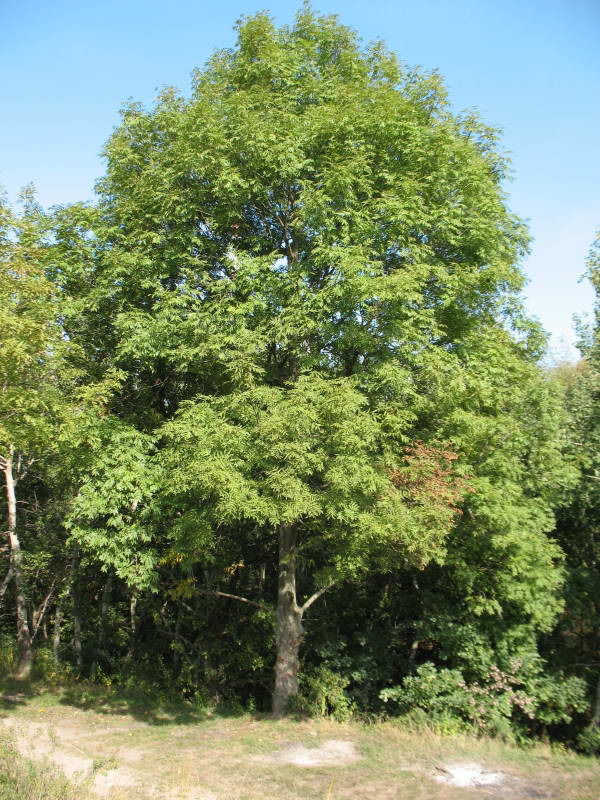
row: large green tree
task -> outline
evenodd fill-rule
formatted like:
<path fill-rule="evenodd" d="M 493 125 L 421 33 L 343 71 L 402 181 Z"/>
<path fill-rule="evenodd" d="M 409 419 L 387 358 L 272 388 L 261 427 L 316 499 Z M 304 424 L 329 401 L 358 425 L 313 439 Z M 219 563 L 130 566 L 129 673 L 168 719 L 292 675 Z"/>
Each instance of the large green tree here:
<path fill-rule="evenodd" d="M 536 356 L 535 335 L 513 299 L 523 282 L 517 263 L 528 245 L 524 226 L 508 211 L 501 185 L 507 169 L 494 132 L 473 115 L 452 114 L 439 76 L 405 69 L 381 44 L 362 49 L 355 34 L 332 17 L 320 17 L 304 7 L 291 27 L 277 28 L 265 13 L 241 21 L 235 48 L 218 52 L 196 76 L 190 99 L 165 90 L 151 111 L 132 104 L 106 147 L 107 173 L 99 184 L 100 202 L 91 239 L 79 230 L 80 208 L 64 218 L 57 246 L 80 254 L 59 277 L 84 299 L 85 313 L 71 325 L 99 372 L 119 368 L 122 380 L 98 434 L 98 460 L 80 494 L 73 518 L 73 536 L 131 584 L 156 586 L 161 568 L 175 564 L 194 592 L 196 565 L 218 559 L 218 553 L 243 559 L 242 542 L 249 542 L 259 561 L 277 563 L 274 712 L 281 713 L 297 691 L 303 616 L 329 586 L 370 569 L 389 571 L 443 560 L 445 538 L 455 526 L 458 505 L 469 485 L 470 452 L 483 435 L 474 418 L 499 400 L 479 366 L 493 354 L 493 365 L 530 363 Z M 464 388 L 480 374 L 477 405 Z"/>

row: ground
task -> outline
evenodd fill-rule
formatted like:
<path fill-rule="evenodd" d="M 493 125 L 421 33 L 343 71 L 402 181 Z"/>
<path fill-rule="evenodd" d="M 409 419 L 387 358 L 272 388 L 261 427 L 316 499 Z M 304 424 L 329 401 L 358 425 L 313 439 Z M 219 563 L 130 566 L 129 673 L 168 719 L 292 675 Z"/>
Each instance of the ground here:
<path fill-rule="evenodd" d="M 496 797 L 505 800 L 597 800 L 600 795 L 600 761 L 541 745 L 525 749 L 483 739 L 440 736 L 430 731 L 410 731 L 400 724 L 390 722 L 367 726 L 355 723 L 340 724 L 330 720 L 272 720 L 251 715 L 221 716 L 199 711 L 188 705 L 167 708 L 127 699 L 116 693 L 101 693 L 78 685 L 65 689 L 5 692 L 0 698 L 0 739 L 47 775 L 63 774 L 79 787 L 73 795 L 59 791 L 52 798 L 132 800 L 380 800 L 482 800 Z M 14 800 L 50 797 L 43 791 L 24 793 Z M 4 798 L 0 773 L 0 798 Z"/>

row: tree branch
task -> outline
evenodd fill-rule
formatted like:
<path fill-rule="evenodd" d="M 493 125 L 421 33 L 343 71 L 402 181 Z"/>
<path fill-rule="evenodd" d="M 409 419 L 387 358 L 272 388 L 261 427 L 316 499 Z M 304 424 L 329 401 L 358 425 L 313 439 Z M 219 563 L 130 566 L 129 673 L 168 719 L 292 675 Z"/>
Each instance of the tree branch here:
<path fill-rule="evenodd" d="M 19 456 L 18 468 L 17 469 L 17 474 L 15 478 L 15 483 L 24 479 L 28 473 L 31 466 L 35 463 L 36 459 L 32 457 L 26 460 L 24 465 L 22 456 Z"/>
<path fill-rule="evenodd" d="M 300 612 L 303 614 L 310 606 L 331 588 L 335 585 L 336 581 L 332 581 L 311 595 L 300 608 Z"/>
<path fill-rule="evenodd" d="M 12 566 L 10 566 L 6 575 L 0 587 L 0 600 L 2 599 L 13 576 L 14 572 Z"/>
<path fill-rule="evenodd" d="M 39 614 L 37 617 L 33 630 L 31 640 L 34 641 L 39 630 L 42 622 L 44 618 L 50 602 L 54 595 L 54 588 L 56 583 L 56 579 L 52 584 L 50 590 L 46 596 L 43 603 Z"/>
<path fill-rule="evenodd" d="M 239 601 L 253 606 L 262 610 L 273 611 L 268 606 L 248 599 L 243 597 L 224 592 L 207 590 L 196 588 L 196 591 L 203 594 L 208 595 L 238 600 Z"/>
<path fill-rule="evenodd" d="M 184 643 L 191 649 L 197 652 L 198 650 L 198 646 L 185 637 L 179 633 L 173 632 L 155 625 L 155 629 L 162 634 L 178 640 Z"/>

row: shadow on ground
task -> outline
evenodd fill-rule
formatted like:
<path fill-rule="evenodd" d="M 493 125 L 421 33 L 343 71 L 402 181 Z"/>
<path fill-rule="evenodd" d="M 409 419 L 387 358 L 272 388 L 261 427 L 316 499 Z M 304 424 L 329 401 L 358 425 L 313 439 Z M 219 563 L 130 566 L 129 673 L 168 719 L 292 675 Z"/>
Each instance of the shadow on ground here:
<path fill-rule="evenodd" d="M 143 690 L 138 691 L 116 687 L 105 687 L 83 680 L 79 681 L 75 680 L 55 686 L 49 686 L 47 682 L 33 680 L 19 681 L 9 678 L 0 679 L 0 712 L 13 710 L 17 707 L 25 707 L 35 698 L 43 694 L 53 696 L 57 704 L 106 715 L 128 715 L 147 724 L 159 726 L 170 725 L 193 725 L 217 717 L 239 717 L 247 714 L 242 711 L 222 706 L 210 711 L 200 708 L 191 702 L 182 699 L 166 698 L 149 693 L 146 686 Z"/>
<path fill-rule="evenodd" d="M 46 687 L 38 686 L 33 681 L 18 681 L 9 677 L 10 678 L 3 678 L 0 682 L 0 710 L 5 711 L 11 710 L 18 706 L 26 705 L 29 701 L 43 692 L 47 691 Z"/>

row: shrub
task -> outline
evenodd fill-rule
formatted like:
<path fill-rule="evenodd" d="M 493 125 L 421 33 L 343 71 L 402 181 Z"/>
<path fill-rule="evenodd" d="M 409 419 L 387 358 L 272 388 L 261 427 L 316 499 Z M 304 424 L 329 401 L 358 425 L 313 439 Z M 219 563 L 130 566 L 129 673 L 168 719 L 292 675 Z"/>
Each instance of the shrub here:
<path fill-rule="evenodd" d="M 575 678 L 556 680 L 526 677 L 517 674 L 523 663 L 515 661 L 511 673 L 493 666 L 484 680 L 467 683 L 461 671 L 456 669 L 438 669 L 432 664 L 425 664 L 418 668 L 415 674 L 404 679 L 402 685 L 383 690 L 380 694 L 382 701 L 395 703 L 400 713 L 414 713 L 415 709 L 425 712 L 437 727 L 452 729 L 452 720 L 461 722 L 479 732 L 508 739 L 519 737 L 528 720 L 545 724 L 570 721 L 573 711 L 583 710 L 585 703 L 583 683 Z"/>
<path fill-rule="evenodd" d="M 577 745 L 581 751 L 589 755 L 596 755 L 600 754 L 600 727 L 591 723 L 581 732 L 577 738 Z"/>
<path fill-rule="evenodd" d="M 301 677 L 301 685 L 299 698 L 295 702 L 295 709 L 311 716 L 330 716 L 340 722 L 347 721 L 354 714 L 355 706 L 344 690 L 350 684 L 350 679 L 333 671 L 326 667 L 321 666 L 309 672 Z"/>

